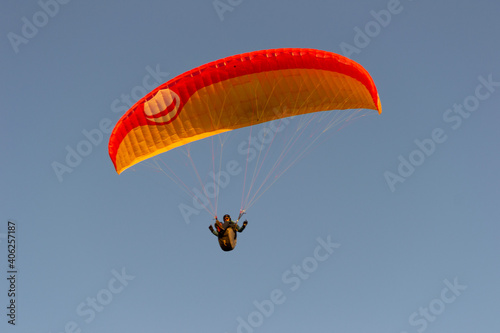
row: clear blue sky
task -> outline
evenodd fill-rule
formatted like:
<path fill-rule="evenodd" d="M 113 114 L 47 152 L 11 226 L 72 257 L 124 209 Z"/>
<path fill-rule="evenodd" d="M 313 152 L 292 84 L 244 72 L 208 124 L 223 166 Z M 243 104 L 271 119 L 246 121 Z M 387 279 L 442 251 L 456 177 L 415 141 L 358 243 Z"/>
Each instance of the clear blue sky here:
<path fill-rule="evenodd" d="M 499 158 L 500 52 L 498 41 L 500 4 L 493 1 L 297 1 L 201 0 L 193 1 L 103 1 L 99 2 L 42 0 L 0 4 L 1 49 L 0 126 L 1 153 L 0 200 L 0 332 L 367 332 L 376 333 L 451 332 L 500 332 L 499 200 L 500 196 Z M 248 210 L 249 224 L 233 252 L 223 253 L 208 229 L 212 217 L 203 210 L 186 224 L 178 206 L 192 204 L 191 198 L 167 178 L 141 164 L 118 177 L 107 154 L 109 131 L 126 109 L 126 104 L 142 96 L 144 83 L 162 82 L 201 64 L 237 53 L 278 47 L 308 47 L 345 54 L 369 70 L 380 92 L 383 114 L 366 117 L 327 137 L 286 173 Z M 16 326 L 8 322 L 7 220 L 16 222 Z M 238 214 L 242 176 L 237 174 L 221 192 L 217 214 Z M 192 182 L 191 169 L 180 167 L 179 176 Z M 227 148 L 226 160 L 242 158 L 236 151 Z M 199 163 L 201 175 L 208 175 L 203 160 Z M 67 156 L 78 149 L 87 156 Z M 58 178 L 53 165 L 64 166 Z M 201 146 L 191 147 L 201 157 Z M 236 135 L 233 142 L 245 140 Z"/>

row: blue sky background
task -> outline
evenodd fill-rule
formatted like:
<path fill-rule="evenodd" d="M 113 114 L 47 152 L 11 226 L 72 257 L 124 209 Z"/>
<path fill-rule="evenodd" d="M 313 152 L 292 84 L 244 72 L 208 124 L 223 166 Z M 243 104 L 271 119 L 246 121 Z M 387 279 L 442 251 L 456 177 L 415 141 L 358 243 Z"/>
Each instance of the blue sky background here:
<path fill-rule="evenodd" d="M 43 0 L 1 3 L 0 121 L 1 161 L 0 194 L 1 332 L 383 332 L 500 332 L 499 200 L 500 196 L 499 157 L 500 52 L 498 41 L 500 4 L 493 1 L 254 1 L 220 0 L 230 8 L 219 15 L 212 1 L 73 1 L 63 4 Z M 344 54 L 347 43 L 358 50 L 347 55 L 368 69 L 377 85 L 384 113 L 366 117 L 331 135 L 277 181 L 248 212 L 249 227 L 240 236 L 236 250 L 224 254 L 207 228 L 212 217 L 203 210 L 186 224 L 179 210 L 179 204 L 191 205 L 191 198 L 165 177 L 142 165 L 117 175 L 107 154 L 108 129 L 122 116 L 120 96 L 138 94 L 149 69 L 159 69 L 163 81 L 210 61 L 242 52 L 281 47 L 308 47 Z M 16 326 L 7 324 L 7 220 L 17 222 Z M 435 130 L 441 133 L 432 153 L 392 188 L 386 179 L 387 172 L 397 175 L 401 159 L 424 157 L 414 140 L 428 142 Z M 69 150 L 87 140 L 83 132 L 99 128 L 104 137 L 96 136 L 90 152 L 59 178 L 53 168 L 54 162 L 64 164 Z M 237 175 L 221 192 L 218 214 L 238 214 L 242 175 Z M 329 253 L 321 247 L 318 238 L 341 245 Z M 391 17 L 379 24 L 376 12 L 392 10 Z M 227 148 L 226 160 L 243 158 L 236 151 Z M 454 105 L 462 105 L 467 118 L 453 112 Z M 190 170 L 180 168 L 179 175 L 191 181 Z M 246 138 L 238 133 L 231 140 L 238 143 Z M 368 28 L 369 40 L 359 37 Z M 200 173 L 208 174 L 202 160 Z"/>

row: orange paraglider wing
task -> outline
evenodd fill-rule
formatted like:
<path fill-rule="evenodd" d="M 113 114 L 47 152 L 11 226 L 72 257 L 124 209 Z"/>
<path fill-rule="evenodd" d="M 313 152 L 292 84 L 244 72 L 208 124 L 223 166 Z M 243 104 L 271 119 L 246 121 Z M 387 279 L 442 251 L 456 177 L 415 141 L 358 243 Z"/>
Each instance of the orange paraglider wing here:
<path fill-rule="evenodd" d="M 354 109 L 360 108 L 381 111 L 381 105 L 375 85 L 368 72 L 359 64 L 340 55 L 320 50 L 287 48 L 257 51 L 224 58 L 193 69 L 172 79 L 156 88 L 135 104 L 117 123 L 111 135 L 109 143 L 109 153 L 118 173 L 141 161 L 185 144 L 220 133 L 281 118 L 320 111 Z"/>

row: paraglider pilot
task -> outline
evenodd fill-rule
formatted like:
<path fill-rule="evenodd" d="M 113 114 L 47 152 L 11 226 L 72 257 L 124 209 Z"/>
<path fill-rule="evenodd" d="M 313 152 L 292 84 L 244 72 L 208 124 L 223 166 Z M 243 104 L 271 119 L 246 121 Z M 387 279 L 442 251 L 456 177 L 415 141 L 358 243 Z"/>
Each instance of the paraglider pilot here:
<path fill-rule="evenodd" d="M 209 227 L 210 231 L 216 236 L 218 237 L 219 243 L 221 247 L 224 251 L 229 251 L 233 250 L 236 245 L 237 237 L 237 232 L 242 232 L 248 224 L 247 220 L 244 221 L 242 227 L 238 226 L 237 222 L 232 221 L 230 215 L 226 214 L 223 218 L 224 223 L 221 223 L 216 216 L 215 229 L 211 224 Z"/>

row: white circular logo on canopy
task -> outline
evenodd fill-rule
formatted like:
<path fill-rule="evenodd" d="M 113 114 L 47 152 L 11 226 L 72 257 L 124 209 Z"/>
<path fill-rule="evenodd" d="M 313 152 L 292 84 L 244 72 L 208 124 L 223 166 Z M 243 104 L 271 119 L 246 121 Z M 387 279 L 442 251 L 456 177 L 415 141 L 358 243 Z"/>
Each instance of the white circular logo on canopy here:
<path fill-rule="evenodd" d="M 158 124 L 163 124 L 171 122 L 178 114 L 180 110 L 180 98 L 177 93 L 169 89 L 164 89 L 159 91 L 158 91 L 154 97 L 144 103 L 144 112 L 147 119 L 154 122 Z"/>

